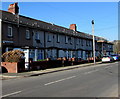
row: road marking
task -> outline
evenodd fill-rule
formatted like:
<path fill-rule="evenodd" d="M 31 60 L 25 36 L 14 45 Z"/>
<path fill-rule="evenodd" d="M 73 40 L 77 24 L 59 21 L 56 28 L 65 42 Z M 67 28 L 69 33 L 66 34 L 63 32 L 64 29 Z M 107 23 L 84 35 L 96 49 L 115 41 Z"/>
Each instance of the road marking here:
<path fill-rule="evenodd" d="M 99 70 L 94 70 L 92 71 L 86 72 L 83 74 L 89 74 L 97 71 Z"/>
<path fill-rule="evenodd" d="M 117 63 L 104 63 L 102 64 L 97 64 L 101 66 L 107 65 L 115 64 Z"/>
<path fill-rule="evenodd" d="M 23 92 L 21 91 L 18 91 L 8 94 L 1 96 L 4 97 L 5 97 L 17 94 Z"/>
<path fill-rule="evenodd" d="M 108 66 L 106 67 L 104 68 L 111 68 Z"/>
<path fill-rule="evenodd" d="M 71 79 L 77 76 L 72 76 L 70 77 L 69 77 L 62 79 L 55 81 L 44 84 L 44 85 L 48 85 L 53 84 L 59 82 L 66 80 Z"/>
<path fill-rule="evenodd" d="M 114 66 L 114 65 L 105 67 L 106 68 L 110 68 Z"/>

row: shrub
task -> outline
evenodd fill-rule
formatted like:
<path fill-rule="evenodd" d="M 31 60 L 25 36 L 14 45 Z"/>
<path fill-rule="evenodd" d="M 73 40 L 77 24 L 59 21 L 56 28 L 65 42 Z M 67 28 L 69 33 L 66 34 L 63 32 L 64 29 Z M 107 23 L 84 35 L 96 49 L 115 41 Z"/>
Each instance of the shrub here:
<path fill-rule="evenodd" d="M 47 61 L 47 59 L 39 59 L 36 61 Z"/>
<path fill-rule="evenodd" d="M 9 51 L 4 53 L 2 56 L 2 58 L 3 58 L 5 62 L 20 62 L 21 60 L 22 58 L 23 60 L 24 54 L 25 53 L 19 50 L 12 50 L 14 51 Z"/>

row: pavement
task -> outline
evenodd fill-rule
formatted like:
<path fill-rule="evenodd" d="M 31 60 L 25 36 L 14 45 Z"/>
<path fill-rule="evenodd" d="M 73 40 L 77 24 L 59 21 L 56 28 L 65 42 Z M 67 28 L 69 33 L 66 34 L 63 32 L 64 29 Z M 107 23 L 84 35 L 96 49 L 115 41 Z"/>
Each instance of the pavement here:
<path fill-rule="evenodd" d="M 70 66 L 60 67 L 48 69 L 42 70 L 33 71 L 18 73 L 4 73 L 0 74 L 0 80 L 4 80 L 18 78 L 28 77 L 41 75 L 50 73 L 62 71 L 67 70 L 78 68 L 89 66 L 93 66 L 95 64 L 93 63 L 84 63 L 86 64 L 82 64 Z M 96 62 L 96 66 L 98 64 L 101 64 L 101 62 Z"/>

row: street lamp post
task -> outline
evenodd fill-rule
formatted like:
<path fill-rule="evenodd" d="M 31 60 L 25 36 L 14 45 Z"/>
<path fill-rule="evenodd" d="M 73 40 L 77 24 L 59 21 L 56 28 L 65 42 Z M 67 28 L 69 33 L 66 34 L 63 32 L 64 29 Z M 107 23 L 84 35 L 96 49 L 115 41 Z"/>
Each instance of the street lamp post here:
<path fill-rule="evenodd" d="M 92 27 L 93 39 L 93 53 L 94 63 L 95 65 L 95 43 L 94 30 L 94 20 L 92 20 Z"/>
<path fill-rule="evenodd" d="M 104 50 L 103 45 L 103 41 L 102 44 L 102 57 L 104 53 L 103 52 L 103 48 Z"/>

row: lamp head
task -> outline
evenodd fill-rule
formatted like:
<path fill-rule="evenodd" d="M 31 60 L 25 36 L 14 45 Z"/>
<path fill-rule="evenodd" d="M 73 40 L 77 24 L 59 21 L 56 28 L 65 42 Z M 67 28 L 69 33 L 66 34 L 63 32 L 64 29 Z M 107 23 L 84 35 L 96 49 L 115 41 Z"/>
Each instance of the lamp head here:
<path fill-rule="evenodd" d="M 92 20 L 92 24 L 94 24 L 94 20 Z"/>

